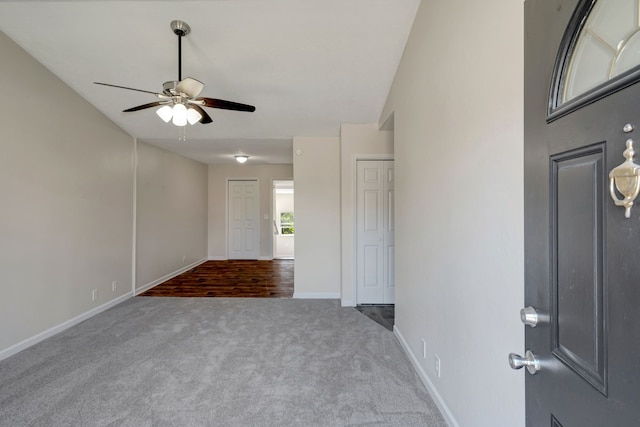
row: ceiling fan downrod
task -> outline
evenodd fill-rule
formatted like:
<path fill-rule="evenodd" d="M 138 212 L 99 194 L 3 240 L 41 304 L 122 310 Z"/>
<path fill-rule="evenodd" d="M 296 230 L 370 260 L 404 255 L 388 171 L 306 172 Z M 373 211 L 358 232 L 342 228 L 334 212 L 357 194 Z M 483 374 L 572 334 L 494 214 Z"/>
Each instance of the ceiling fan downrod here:
<path fill-rule="evenodd" d="M 181 39 L 185 36 L 190 33 L 191 30 L 189 25 L 186 22 L 178 20 L 174 20 L 169 24 L 172 30 L 178 37 L 178 81 L 182 81 L 181 64 Z"/>

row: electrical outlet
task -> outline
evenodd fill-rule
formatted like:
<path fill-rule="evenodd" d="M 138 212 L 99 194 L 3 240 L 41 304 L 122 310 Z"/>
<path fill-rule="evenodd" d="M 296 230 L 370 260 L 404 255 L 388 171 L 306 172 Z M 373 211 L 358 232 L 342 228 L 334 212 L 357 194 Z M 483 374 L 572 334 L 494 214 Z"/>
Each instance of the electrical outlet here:
<path fill-rule="evenodd" d="M 112 292 L 115 292 L 117 288 L 118 283 L 117 281 L 113 281 L 112 284 Z"/>
<path fill-rule="evenodd" d="M 434 357 L 434 370 L 437 377 L 438 378 L 442 377 L 441 376 L 441 361 L 438 355 L 436 354 Z"/>
<path fill-rule="evenodd" d="M 92 292 L 92 301 L 96 301 L 98 297 L 98 289 L 94 289 Z"/>
<path fill-rule="evenodd" d="M 186 259 L 186 255 L 183 255 L 182 260 L 183 264 L 184 263 Z"/>
<path fill-rule="evenodd" d="M 422 345 L 423 359 L 426 359 L 427 357 L 427 349 L 426 342 L 424 338 L 421 339 Z"/>

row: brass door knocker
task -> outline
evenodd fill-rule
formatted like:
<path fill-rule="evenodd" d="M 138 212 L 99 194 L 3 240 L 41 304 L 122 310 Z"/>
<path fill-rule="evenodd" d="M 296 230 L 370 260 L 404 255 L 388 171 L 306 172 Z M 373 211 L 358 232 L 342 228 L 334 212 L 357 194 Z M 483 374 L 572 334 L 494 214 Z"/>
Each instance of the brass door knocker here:
<path fill-rule="evenodd" d="M 640 165 L 636 164 L 633 160 L 635 153 L 632 139 L 626 140 L 626 150 L 622 153 L 626 160 L 621 164 L 613 169 L 609 174 L 610 180 L 610 194 L 616 206 L 625 206 L 625 217 L 630 219 L 630 212 L 636 198 L 640 191 Z M 616 188 L 619 193 L 623 195 L 624 199 L 619 199 L 616 194 Z"/>

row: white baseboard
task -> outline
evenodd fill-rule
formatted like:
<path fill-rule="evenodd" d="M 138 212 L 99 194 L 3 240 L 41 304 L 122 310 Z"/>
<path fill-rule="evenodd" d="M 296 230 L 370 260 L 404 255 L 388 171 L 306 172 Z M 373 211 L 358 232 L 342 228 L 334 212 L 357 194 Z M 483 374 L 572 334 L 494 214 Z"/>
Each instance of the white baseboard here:
<path fill-rule="evenodd" d="M 429 378 L 423 368 L 420 364 L 417 358 L 411 350 L 399 329 L 394 325 L 393 333 L 397 337 L 406 354 L 407 354 L 419 377 L 434 400 L 448 425 L 452 427 L 459 427 L 459 425 L 455 419 L 441 396 L 434 385 Z"/>
<path fill-rule="evenodd" d="M 210 256 L 209 255 L 208 260 L 215 261 L 225 261 L 229 260 L 227 257 L 223 256 Z M 274 258 L 270 256 L 261 256 L 256 260 L 273 260 Z"/>
<path fill-rule="evenodd" d="M 138 295 L 164 282 L 185 272 L 207 261 L 205 259 L 201 259 L 187 266 L 181 268 L 175 271 L 153 281 L 140 287 L 135 290 L 135 295 Z"/>
<path fill-rule="evenodd" d="M 115 306 L 132 297 L 132 292 L 128 292 L 128 293 L 114 299 L 73 318 L 35 335 L 12 346 L 0 351 L 0 361 L 1 361 L 44 340 L 57 334 L 82 322 L 110 308 Z"/>
<path fill-rule="evenodd" d="M 348 300 L 342 299 L 341 302 L 341 306 L 344 307 L 355 307 L 356 305 L 353 300 Z"/>
<path fill-rule="evenodd" d="M 295 292 L 294 290 L 293 298 L 296 299 L 339 299 L 341 294 L 337 293 L 305 293 Z"/>

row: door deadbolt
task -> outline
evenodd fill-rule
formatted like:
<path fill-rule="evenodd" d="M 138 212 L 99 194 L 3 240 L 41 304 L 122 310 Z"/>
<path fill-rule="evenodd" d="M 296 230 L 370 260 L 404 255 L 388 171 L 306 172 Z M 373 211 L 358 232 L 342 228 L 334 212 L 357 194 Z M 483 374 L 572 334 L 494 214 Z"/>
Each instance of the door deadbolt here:
<path fill-rule="evenodd" d="M 523 324 L 535 328 L 538 324 L 539 320 L 539 316 L 535 308 L 531 306 L 526 307 L 520 310 L 520 318 Z"/>

